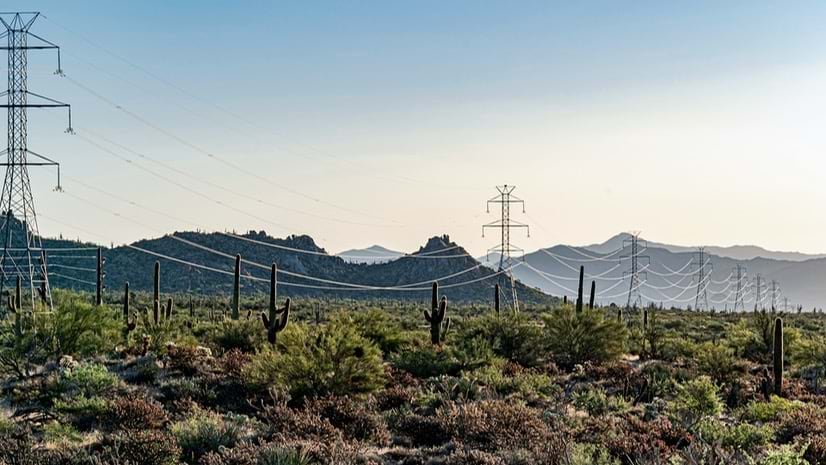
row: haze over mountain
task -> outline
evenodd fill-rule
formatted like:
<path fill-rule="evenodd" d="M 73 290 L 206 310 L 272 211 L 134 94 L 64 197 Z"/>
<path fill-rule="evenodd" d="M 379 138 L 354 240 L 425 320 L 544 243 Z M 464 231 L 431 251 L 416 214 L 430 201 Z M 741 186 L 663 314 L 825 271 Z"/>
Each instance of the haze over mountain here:
<path fill-rule="evenodd" d="M 384 263 L 403 257 L 403 253 L 386 248 L 379 245 L 373 245 L 363 249 L 352 249 L 342 252 L 336 255 L 349 263 L 364 263 L 368 264 L 375 263 Z"/>
<path fill-rule="evenodd" d="M 721 247 L 706 247 L 706 259 L 712 270 L 706 287 L 710 306 L 721 310 L 733 307 L 737 287 L 733 270 L 738 264 L 746 268 L 743 283 L 745 308 L 755 308 L 756 276 L 761 276 L 761 292 L 762 306 L 771 307 L 772 281 L 775 281 L 775 304 L 779 309 L 801 305 L 807 310 L 822 306 L 826 299 L 826 258 L 795 253 L 766 251 L 758 247 L 739 248 Z M 603 304 L 615 303 L 622 305 L 626 304 L 630 282 L 623 274 L 629 269 L 628 248 L 622 249 L 629 234 L 619 234 L 600 244 L 581 246 L 557 245 L 526 254 L 523 262 L 513 270 L 519 280 L 553 295 L 574 295 L 576 291 L 579 266 L 585 266 L 587 287 L 593 279 L 597 284 L 597 301 Z M 647 274 L 640 290 L 644 302 L 662 303 L 666 306 L 686 307 L 695 305 L 697 291 L 695 249 L 647 241 L 647 248 L 641 248 L 641 254 L 651 259 L 641 260 L 640 266 Z M 488 264 L 493 267 L 499 257 L 491 256 Z"/>

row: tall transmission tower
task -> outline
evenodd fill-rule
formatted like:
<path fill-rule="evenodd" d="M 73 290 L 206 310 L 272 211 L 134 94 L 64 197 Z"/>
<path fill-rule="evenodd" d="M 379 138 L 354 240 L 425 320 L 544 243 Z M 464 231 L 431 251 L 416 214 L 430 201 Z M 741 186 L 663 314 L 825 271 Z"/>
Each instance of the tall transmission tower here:
<path fill-rule="evenodd" d="M 763 302 L 764 298 L 762 286 L 763 282 L 762 281 L 762 276 L 759 274 L 757 274 L 754 279 L 755 281 L 755 286 L 753 290 L 754 294 L 755 302 L 755 310 L 764 310 Z"/>
<path fill-rule="evenodd" d="M 710 277 L 713 270 L 712 265 L 707 259 L 705 251 L 705 247 L 698 247 L 698 249 L 695 253 L 695 262 L 692 264 L 697 267 L 697 273 L 696 277 L 697 281 L 697 288 L 695 300 L 695 310 L 701 310 L 700 304 L 702 303 L 704 310 L 710 310 L 707 290 L 708 288 L 708 283 L 706 282 Z"/>
<path fill-rule="evenodd" d="M 632 232 L 630 238 L 623 240 L 623 249 L 631 247 L 629 255 L 624 255 L 619 258 L 624 259 L 630 259 L 630 269 L 625 271 L 624 274 L 630 277 L 630 284 L 626 308 L 628 311 L 632 308 L 642 307 L 642 296 L 640 288 L 647 278 L 647 273 L 645 270 L 650 264 L 650 257 L 646 255 L 641 255 L 640 244 L 642 244 L 642 250 L 647 249 L 647 243 L 639 238 L 640 232 Z M 647 261 L 645 268 L 640 268 L 640 261 Z"/>
<path fill-rule="evenodd" d="M 58 175 L 57 190 L 60 190 L 59 163 L 28 149 L 27 138 L 27 109 L 32 108 L 67 108 L 69 113 L 69 127 L 66 132 L 71 132 L 71 109 L 69 105 L 28 90 L 27 77 L 28 50 L 57 50 L 57 70 L 55 74 L 61 75 L 59 47 L 31 32 L 30 28 L 39 16 L 38 12 L 19 12 L 14 13 L 0 13 L 0 21 L 5 28 L 0 37 L 7 39 L 7 45 L 0 48 L 8 52 L 8 88 L 5 94 L 8 103 L 1 106 L 7 109 L 7 149 L 3 152 L 7 159 L 0 166 L 5 166 L 6 170 L 0 202 L 0 211 L 3 217 L 0 233 L 3 237 L 3 251 L 0 260 L 0 296 L 6 287 L 19 278 L 29 289 L 31 296 L 31 308 L 34 313 L 38 299 L 51 309 L 52 305 L 45 251 L 42 247 L 28 171 L 28 166 L 56 166 Z"/>
<path fill-rule="evenodd" d="M 512 194 L 517 186 L 504 185 L 496 187 L 498 195 L 487 201 L 486 210 L 489 214 L 491 205 L 500 204 L 500 219 L 486 224 L 482 226 L 482 237 L 489 228 L 500 230 L 500 244 L 488 250 L 488 255 L 492 252 L 499 254 L 499 273 L 504 272 L 510 281 L 512 297 L 511 301 L 514 312 L 519 310 L 517 290 L 512 270 L 514 266 L 513 254 L 518 253 L 523 254 L 524 250 L 511 243 L 510 238 L 512 228 L 526 228 L 528 238 L 530 235 L 529 225 L 510 219 L 511 204 L 521 204 L 523 214 L 525 210 L 525 202 Z"/>
<path fill-rule="evenodd" d="M 777 306 L 777 300 L 779 296 L 782 291 L 780 288 L 779 283 L 775 280 L 771 280 L 771 310 L 776 312 Z"/>
<path fill-rule="evenodd" d="M 739 306 L 745 312 L 744 296 L 744 291 L 743 286 L 747 271 L 746 267 L 742 265 L 736 265 L 732 270 L 732 277 L 735 281 L 736 290 L 734 303 L 732 312 L 736 312 Z"/>

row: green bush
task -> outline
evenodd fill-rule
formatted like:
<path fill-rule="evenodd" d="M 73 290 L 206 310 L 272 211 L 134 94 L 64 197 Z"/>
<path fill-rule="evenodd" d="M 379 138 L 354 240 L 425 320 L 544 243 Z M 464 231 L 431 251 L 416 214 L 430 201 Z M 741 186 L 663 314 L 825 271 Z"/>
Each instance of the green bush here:
<path fill-rule="evenodd" d="M 682 423 L 688 427 L 692 427 L 705 418 L 719 415 L 723 409 L 723 405 L 717 387 L 709 377 L 705 376 L 702 376 L 688 381 L 679 387 L 676 398 L 671 402 L 670 407 L 671 411 Z"/>
<path fill-rule="evenodd" d="M 67 371 L 62 374 L 58 383 L 61 391 L 89 398 L 104 395 L 113 391 L 120 383 L 119 378 L 114 374 L 109 372 L 105 366 L 99 364 L 87 363 Z"/>
<path fill-rule="evenodd" d="M 398 322 L 392 318 L 388 312 L 380 309 L 372 309 L 365 311 L 354 312 L 351 314 L 340 313 L 333 318 L 348 318 L 360 335 L 377 345 L 384 354 L 389 354 L 398 352 L 405 343 L 406 339 Z"/>
<path fill-rule="evenodd" d="M 491 315 L 470 319 L 460 325 L 459 334 L 455 339 L 459 341 L 465 341 L 484 340 L 497 356 L 527 367 L 537 366 L 543 361 L 544 351 L 543 335 L 540 326 L 526 315 L 521 314 Z"/>
<path fill-rule="evenodd" d="M 196 411 L 192 416 L 182 421 L 173 424 L 171 430 L 182 450 L 182 459 L 188 464 L 197 464 L 201 457 L 207 453 L 217 451 L 221 449 L 234 447 L 241 439 L 244 432 L 245 419 L 239 416 L 227 415 L 223 416 L 218 414 L 205 411 Z"/>
<path fill-rule="evenodd" d="M 711 377 L 715 382 L 722 383 L 732 381 L 742 374 L 744 368 L 742 364 L 735 356 L 733 349 L 722 345 L 717 345 L 710 343 L 704 343 L 698 347 L 696 355 L 695 355 L 700 372 Z"/>
<path fill-rule="evenodd" d="M 371 342 L 359 335 L 352 323 L 345 320 L 338 320 L 322 326 L 309 326 L 301 324 L 291 324 L 279 337 L 278 350 L 267 348 L 252 357 L 251 361 L 245 368 L 251 383 L 262 387 L 273 384 L 286 386 L 293 397 L 297 399 L 309 396 L 344 395 L 373 392 L 381 388 L 385 379 L 383 363 L 380 350 Z"/>
<path fill-rule="evenodd" d="M 620 398 L 607 395 L 604 389 L 597 387 L 590 387 L 576 391 L 573 395 L 573 403 L 577 408 L 585 411 L 592 416 L 602 416 L 610 413 L 621 412 L 628 410 L 629 406 L 627 402 Z"/>
<path fill-rule="evenodd" d="M 233 350 L 239 350 L 244 353 L 253 353 L 263 344 L 266 333 L 263 329 L 261 322 L 258 318 L 251 318 L 247 320 L 226 321 L 214 329 L 210 338 L 210 342 L 213 347 L 218 349 L 220 353 L 227 352 Z"/>
<path fill-rule="evenodd" d="M 418 378 L 427 378 L 448 375 L 457 375 L 461 369 L 461 365 L 451 350 L 429 344 L 423 344 L 413 347 L 394 355 L 391 362 L 393 366 L 408 373 Z"/>
<path fill-rule="evenodd" d="M 107 436 L 103 443 L 103 449 L 100 455 L 103 463 L 110 464 L 172 465 L 178 465 L 181 451 L 174 436 L 165 432 L 153 430 L 134 430 L 126 432 L 122 432 Z"/>
<path fill-rule="evenodd" d="M 595 310 L 584 310 L 578 314 L 568 306 L 563 306 L 544 318 L 545 324 L 545 336 L 548 347 L 556 363 L 561 366 L 568 368 L 587 362 L 603 363 L 617 360 L 624 351 L 628 335 L 625 325 L 619 322 L 613 317 L 606 317 L 603 311 Z"/>
<path fill-rule="evenodd" d="M 805 405 L 799 401 L 790 400 L 777 396 L 772 395 L 768 402 L 757 401 L 752 402 L 745 406 L 741 412 L 740 416 L 742 420 L 754 422 L 772 422 L 778 420 L 784 415 L 795 410 L 802 408 Z"/>

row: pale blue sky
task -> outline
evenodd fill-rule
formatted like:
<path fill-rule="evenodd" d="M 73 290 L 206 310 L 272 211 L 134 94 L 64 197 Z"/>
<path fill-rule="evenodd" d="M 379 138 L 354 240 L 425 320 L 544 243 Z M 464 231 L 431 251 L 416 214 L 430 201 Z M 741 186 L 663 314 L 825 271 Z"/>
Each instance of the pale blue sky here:
<path fill-rule="evenodd" d="M 533 236 L 516 241 L 529 250 L 557 243 L 591 243 L 625 230 L 640 230 L 651 239 L 688 245 L 754 243 L 776 249 L 823 252 L 824 154 L 826 147 L 826 2 L 784 2 L 309 2 L 11 1 L 4 9 L 40 10 L 45 16 L 32 31 L 63 46 L 66 80 L 53 76 L 53 57 L 43 52 L 31 55 L 30 89 L 72 103 L 78 136 L 65 136 L 59 112 L 31 114 L 29 147 L 62 161 L 66 194 L 53 193 L 51 173 L 32 174 L 42 233 L 121 243 L 177 229 L 264 229 L 272 234 L 309 233 L 332 252 L 376 243 L 402 250 L 413 250 L 429 236 L 446 232 L 478 254 L 494 244 L 495 237 L 480 238 L 481 224 L 496 218 L 483 210 L 497 183 L 515 184 L 526 203 Z M 240 213 L 168 183 L 91 146 L 87 138 L 103 144 L 101 136 L 211 183 L 206 185 L 167 171 L 168 177 L 247 213 Z M 74 178 L 156 210 L 151 212 L 87 189 Z M 179 139 L 245 167 L 249 175 L 203 155 Z M 144 119 L 144 124 L 78 86 L 90 89 Z M 159 173 L 164 169 L 117 148 L 113 150 Z M 289 205 L 305 214 L 282 210 L 255 201 Z M 79 199 L 90 200 L 122 215 L 96 209 Z M 264 182 L 263 177 L 295 190 L 294 194 Z"/>

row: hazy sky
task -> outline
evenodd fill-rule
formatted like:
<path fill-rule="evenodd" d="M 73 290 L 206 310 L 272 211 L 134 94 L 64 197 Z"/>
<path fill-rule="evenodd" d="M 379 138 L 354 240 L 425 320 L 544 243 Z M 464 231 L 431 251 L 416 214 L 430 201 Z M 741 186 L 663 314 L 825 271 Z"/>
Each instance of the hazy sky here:
<path fill-rule="evenodd" d="M 55 175 L 44 168 L 31 173 L 42 232 L 117 244 L 178 229 L 263 229 L 276 236 L 307 233 L 332 252 L 378 243 L 394 249 L 413 250 L 430 236 L 445 233 L 478 254 L 496 243 L 496 235 L 481 238 L 481 224 L 497 217 L 484 209 L 497 184 L 515 184 L 528 209 L 513 216 L 531 225 L 531 238 L 514 233 L 516 243 L 529 250 L 558 243 L 582 244 L 601 241 L 620 231 L 639 230 L 649 239 L 686 245 L 753 243 L 774 249 L 824 252 L 826 185 L 826 2 L 653 2 L 445 2 L 7 1 L 4 9 L 39 10 L 45 15 L 31 31 L 63 46 L 64 78 L 54 76 L 54 57 L 48 52 L 31 52 L 30 90 L 72 103 L 77 136 L 64 135 L 65 115 L 55 110 L 31 113 L 29 148 L 62 161 L 64 194 L 52 192 Z M 92 145 L 104 145 L 130 164 Z"/>

